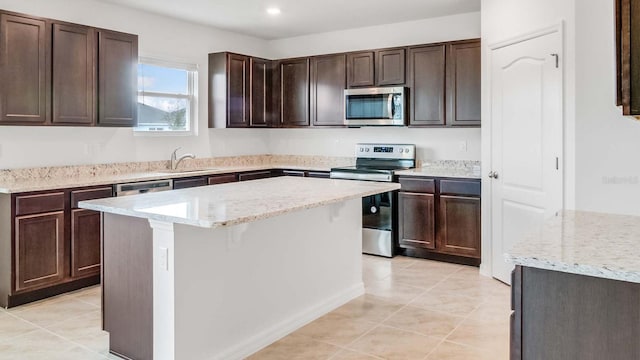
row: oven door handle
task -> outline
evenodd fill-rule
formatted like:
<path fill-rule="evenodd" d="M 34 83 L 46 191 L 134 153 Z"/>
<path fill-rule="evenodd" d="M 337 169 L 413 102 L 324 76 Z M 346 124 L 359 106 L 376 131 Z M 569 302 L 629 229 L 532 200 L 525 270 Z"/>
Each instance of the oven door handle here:
<path fill-rule="evenodd" d="M 393 119 L 394 118 L 393 113 L 393 93 L 390 93 L 388 96 L 387 104 L 387 108 L 389 116 L 389 119 Z"/>

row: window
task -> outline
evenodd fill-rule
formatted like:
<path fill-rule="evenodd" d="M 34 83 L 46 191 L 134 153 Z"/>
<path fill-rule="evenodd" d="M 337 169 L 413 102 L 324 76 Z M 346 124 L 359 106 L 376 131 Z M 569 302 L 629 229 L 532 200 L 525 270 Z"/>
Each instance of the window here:
<path fill-rule="evenodd" d="M 141 57 L 138 66 L 138 124 L 134 131 L 139 133 L 160 134 L 169 134 L 173 135 L 182 134 L 187 135 L 195 133 L 196 115 L 197 104 L 195 95 L 197 91 L 197 65 L 175 63 Z"/>

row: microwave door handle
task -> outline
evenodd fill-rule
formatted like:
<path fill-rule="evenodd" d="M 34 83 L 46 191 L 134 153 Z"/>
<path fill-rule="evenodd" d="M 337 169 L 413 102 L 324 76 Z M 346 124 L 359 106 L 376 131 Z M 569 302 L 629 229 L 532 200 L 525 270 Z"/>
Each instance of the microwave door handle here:
<path fill-rule="evenodd" d="M 387 106 L 389 117 L 389 119 L 393 119 L 394 118 L 393 113 L 393 95 L 391 92 L 388 97 Z"/>

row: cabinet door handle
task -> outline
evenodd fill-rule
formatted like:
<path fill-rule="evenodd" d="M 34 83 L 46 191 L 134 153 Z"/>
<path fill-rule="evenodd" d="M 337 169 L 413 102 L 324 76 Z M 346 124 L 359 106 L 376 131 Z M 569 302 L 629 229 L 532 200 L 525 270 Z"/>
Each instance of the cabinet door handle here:
<path fill-rule="evenodd" d="M 488 176 L 489 178 L 498 179 L 498 173 L 494 171 L 490 171 L 492 172 L 489 172 Z"/>

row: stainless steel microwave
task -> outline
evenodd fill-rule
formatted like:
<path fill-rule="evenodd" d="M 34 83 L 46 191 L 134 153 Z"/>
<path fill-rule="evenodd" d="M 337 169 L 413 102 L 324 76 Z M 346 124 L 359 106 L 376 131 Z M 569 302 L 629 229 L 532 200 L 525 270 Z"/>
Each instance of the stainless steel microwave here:
<path fill-rule="evenodd" d="M 373 88 L 368 88 L 348 89 L 344 90 L 345 104 L 345 125 L 350 126 L 400 126 L 405 125 L 406 109 L 406 93 L 404 87 L 377 87 Z"/>

